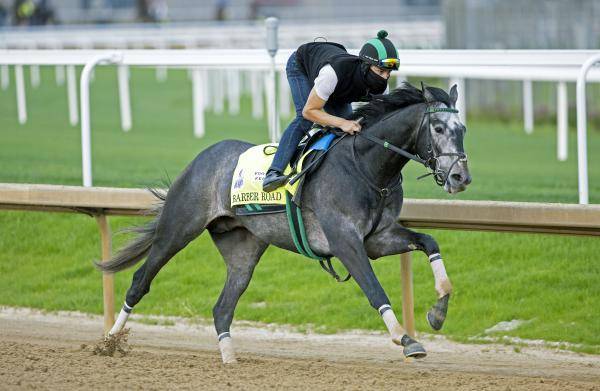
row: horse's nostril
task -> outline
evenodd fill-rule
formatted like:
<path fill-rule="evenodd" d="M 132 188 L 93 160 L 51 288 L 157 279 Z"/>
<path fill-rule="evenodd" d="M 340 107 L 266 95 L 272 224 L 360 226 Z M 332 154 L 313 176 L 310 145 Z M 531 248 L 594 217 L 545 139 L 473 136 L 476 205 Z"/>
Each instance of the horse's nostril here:
<path fill-rule="evenodd" d="M 462 181 L 462 176 L 459 174 L 455 174 L 457 173 L 453 174 L 452 173 L 451 177 L 453 180 L 459 183 L 463 182 Z"/>

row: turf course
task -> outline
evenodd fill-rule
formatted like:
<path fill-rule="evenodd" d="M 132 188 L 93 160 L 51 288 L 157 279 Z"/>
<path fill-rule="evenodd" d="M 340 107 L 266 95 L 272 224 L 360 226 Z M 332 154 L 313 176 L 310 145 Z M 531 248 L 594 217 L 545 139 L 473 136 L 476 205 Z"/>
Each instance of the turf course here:
<path fill-rule="evenodd" d="M 600 241 L 592 238 L 431 230 L 440 245 L 455 290 L 449 316 L 442 333 L 459 340 L 507 336 L 569 343 L 568 348 L 580 351 L 600 353 L 600 317 L 597 304 L 600 300 L 600 265 L 596 262 Z M 207 136 L 200 140 L 192 138 L 191 86 L 184 71 L 170 71 L 168 83 L 156 83 L 153 70 L 133 70 L 131 80 L 134 129 L 128 133 L 120 131 L 115 71 L 109 68 L 97 70 L 92 89 L 92 135 L 94 184 L 99 186 L 138 187 L 155 184 L 167 176 L 173 178 L 205 147 L 224 138 L 238 138 L 258 143 L 267 141 L 266 121 L 251 119 L 248 100 L 242 101 L 242 113 L 237 117 L 207 113 Z M 97 228 L 93 219 L 86 216 L 42 213 L 1 211 L 0 216 L 0 305 L 25 306 L 54 310 L 63 309 L 101 313 L 101 279 L 89 262 L 100 254 Z M 469 118 L 466 147 L 474 180 L 467 191 L 453 198 L 470 199 L 577 203 L 576 144 L 574 131 L 570 132 L 569 161 L 557 163 L 554 124 L 537 126 L 533 135 L 525 136 L 520 123 L 501 123 Z M 355 328 L 383 330 L 383 324 L 355 283 L 337 284 L 311 260 L 270 247 L 257 268 L 253 281 L 237 307 L 236 319 L 290 324 L 323 332 Z M 29 122 L 23 126 L 17 124 L 14 88 L 0 93 L 0 182 L 43 183 L 79 185 L 81 181 L 79 128 L 68 126 L 65 88 L 54 86 L 53 69 L 42 69 L 42 87 L 27 90 Z M 225 269 L 216 250 L 205 234 L 176 256 L 157 277 L 150 292 L 136 308 L 136 313 L 211 317 L 211 310 L 223 284 Z M 414 256 L 415 309 L 418 330 L 431 332 L 423 316 L 435 299 L 431 271 L 423 254 Z M 398 256 L 374 261 L 375 269 L 397 312 L 401 313 Z M 430 180 L 414 180 L 424 170 L 412 163 L 405 171 L 405 195 L 411 198 L 450 198 Z M 588 142 L 590 165 L 590 202 L 600 203 L 600 163 L 594 151 L 600 150 L 600 134 L 591 130 Z M 511 332 L 486 334 L 483 330 L 512 319 L 527 320 L 526 324 Z M 131 280 L 132 270 L 116 275 L 116 298 L 122 298 Z M 110 218 L 113 230 L 147 221 L 142 218 Z M 115 248 L 128 239 L 125 235 L 115 236 Z"/>

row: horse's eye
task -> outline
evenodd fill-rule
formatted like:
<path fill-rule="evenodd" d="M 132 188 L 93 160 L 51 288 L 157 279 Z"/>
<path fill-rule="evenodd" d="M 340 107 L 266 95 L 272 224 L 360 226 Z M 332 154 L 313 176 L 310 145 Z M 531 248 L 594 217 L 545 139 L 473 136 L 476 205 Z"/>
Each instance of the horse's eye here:
<path fill-rule="evenodd" d="M 443 127 L 439 126 L 436 126 L 434 129 L 436 133 L 441 134 L 442 134 L 444 130 Z"/>

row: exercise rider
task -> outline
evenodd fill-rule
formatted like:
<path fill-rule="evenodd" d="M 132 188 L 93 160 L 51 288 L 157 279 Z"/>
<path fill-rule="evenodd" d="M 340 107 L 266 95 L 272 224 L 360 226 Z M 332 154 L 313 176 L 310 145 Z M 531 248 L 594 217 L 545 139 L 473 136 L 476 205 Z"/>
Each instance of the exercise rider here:
<path fill-rule="evenodd" d="M 350 134 L 361 131 L 359 122 L 347 120 L 352 111 L 351 102 L 368 100 L 369 95 L 382 93 L 386 90 L 391 71 L 399 69 L 399 61 L 397 51 L 391 41 L 387 39 L 387 32 L 381 29 L 376 36 L 363 45 L 358 56 L 349 54 L 341 44 L 330 42 L 314 42 L 301 45 L 290 57 L 287 63 L 286 72 L 296 110 L 296 116 L 284 132 L 271 165 L 263 181 L 263 191 L 270 192 L 285 184 L 288 177 L 282 173 L 290 161 L 301 139 L 309 130 L 313 123 L 339 128 Z"/>

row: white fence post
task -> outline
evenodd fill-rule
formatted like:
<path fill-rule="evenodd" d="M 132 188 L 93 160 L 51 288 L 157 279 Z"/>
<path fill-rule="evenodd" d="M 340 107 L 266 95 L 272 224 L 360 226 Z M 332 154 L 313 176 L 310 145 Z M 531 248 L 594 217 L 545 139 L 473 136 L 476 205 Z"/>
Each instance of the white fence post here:
<path fill-rule="evenodd" d="M 214 113 L 218 114 L 222 114 L 224 110 L 224 94 L 223 71 L 219 70 L 214 70 L 212 78 L 212 89 L 213 103 L 212 107 Z"/>
<path fill-rule="evenodd" d="M 286 117 L 290 117 L 290 90 L 287 78 L 286 72 L 284 70 L 279 72 L 279 87 L 278 85 L 279 93 L 279 111 L 281 116 Z"/>
<path fill-rule="evenodd" d="M 211 109 L 212 102 L 211 97 L 211 85 L 210 81 L 211 79 L 210 74 L 208 69 L 201 69 L 200 71 L 201 75 L 201 79 L 203 83 L 202 93 L 203 95 L 204 109 L 207 110 Z"/>
<path fill-rule="evenodd" d="M 37 89 L 39 86 L 41 81 L 40 74 L 40 69 L 38 65 L 31 65 L 30 68 L 30 79 L 31 85 L 32 87 Z"/>
<path fill-rule="evenodd" d="M 533 132 L 534 122 L 533 99 L 532 81 L 530 80 L 523 80 L 523 104 L 524 124 L 525 132 L 530 135 Z"/>
<path fill-rule="evenodd" d="M 9 70 L 9 66 L 4 64 L 0 66 L 0 72 L 1 86 L 2 90 L 7 90 L 9 86 L 10 82 Z"/>
<path fill-rule="evenodd" d="M 280 121 L 277 98 L 277 92 L 276 87 L 277 81 L 275 57 L 279 47 L 278 38 L 278 30 L 279 22 L 277 18 L 273 17 L 270 17 L 265 20 L 266 32 L 266 48 L 271 58 L 268 79 L 269 80 L 266 84 L 267 92 L 269 127 L 272 142 L 278 141 L 280 136 Z"/>
<path fill-rule="evenodd" d="M 157 66 L 155 70 L 155 74 L 156 78 L 157 81 L 162 83 L 166 81 L 168 76 L 167 71 L 168 68 L 164 66 Z M 162 50 L 166 49 L 166 43 L 163 41 L 161 41 L 157 48 Z"/>
<path fill-rule="evenodd" d="M 566 161 L 568 156 L 568 107 L 567 86 L 565 81 L 560 81 L 557 85 L 557 157 L 559 161 Z"/>
<path fill-rule="evenodd" d="M 66 69 L 65 65 L 56 65 L 55 68 L 55 81 L 57 86 L 61 86 L 64 85 L 65 81 Z M 51 45 L 53 49 L 58 50 L 62 49 L 63 48 L 61 42 L 57 40 L 53 45 Z"/>
<path fill-rule="evenodd" d="M 16 94 L 17 98 L 18 118 L 20 124 L 26 123 L 27 119 L 26 97 L 25 94 L 25 85 L 22 65 L 15 65 L 15 74 Z"/>
<path fill-rule="evenodd" d="M 271 142 L 277 142 L 279 139 L 279 119 L 277 107 L 276 89 L 275 82 L 275 77 L 276 77 L 274 69 L 271 69 L 268 73 L 264 79 L 265 84 L 265 88 L 267 99 L 267 114 L 269 133 L 269 138 Z"/>
<path fill-rule="evenodd" d="M 120 56 L 114 52 L 110 54 L 104 54 L 96 56 L 86 63 L 81 74 L 80 88 L 81 120 L 81 131 L 82 161 L 83 186 L 92 187 L 92 173 L 91 150 L 91 137 L 90 114 L 90 109 L 89 88 L 91 75 L 95 66 L 101 63 L 112 63 L 120 61 Z"/>
<path fill-rule="evenodd" d="M 414 337 L 415 335 L 414 312 L 413 274 L 412 271 L 412 257 L 410 252 L 400 254 L 401 266 L 402 303 L 402 323 L 407 332 L 407 334 Z"/>
<path fill-rule="evenodd" d="M 79 115 L 77 101 L 77 92 L 76 71 L 74 65 L 68 65 L 66 69 L 67 77 L 67 93 L 68 99 L 69 117 L 69 121 L 71 126 L 76 126 L 79 120 Z"/>
<path fill-rule="evenodd" d="M 187 39 L 184 45 L 186 50 L 188 50 L 195 49 L 196 45 L 195 41 L 191 40 L 193 39 Z M 187 70 L 187 75 L 189 80 L 192 80 L 193 76 L 193 68 L 188 67 Z"/>
<path fill-rule="evenodd" d="M 578 174 L 579 204 L 589 204 L 588 183 L 587 150 L 587 145 L 586 90 L 586 79 L 589 69 L 596 63 L 600 61 L 600 53 L 588 59 L 582 66 L 578 76 L 576 87 L 577 109 L 577 136 L 578 158 Z"/>
<path fill-rule="evenodd" d="M 155 71 L 156 76 L 156 80 L 161 83 L 164 83 L 167 79 L 168 78 L 167 67 L 163 66 L 158 66 Z"/>
<path fill-rule="evenodd" d="M 118 79 L 119 99 L 120 105 L 121 125 L 123 131 L 128 131 L 132 128 L 131 107 L 130 101 L 129 80 L 129 67 L 125 65 L 118 65 L 117 69 L 118 75 Z"/>
<path fill-rule="evenodd" d="M 263 117 L 264 113 L 262 83 L 263 71 L 253 71 L 250 73 L 251 87 L 252 113 L 253 118 L 258 119 Z"/>
<path fill-rule="evenodd" d="M 228 110 L 229 115 L 238 115 L 240 110 L 240 75 L 238 70 L 227 70 L 227 90 Z"/>
<path fill-rule="evenodd" d="M 61 86 L 64 85 L 65 79 L 65 66 L 63 65 L 57 65 L 55 68 L 55 81 L 57 86 Z"/>
<path fill-rule="evenodd" d="M 204 136 L 205 132 L 204 110 L 205 108 L 203 87 L 206 88 L 206 72 L 196 67 L 192 69 L 192 77 L 193 109 L 194 133 L 194 137 L 200 138 Z"/>

